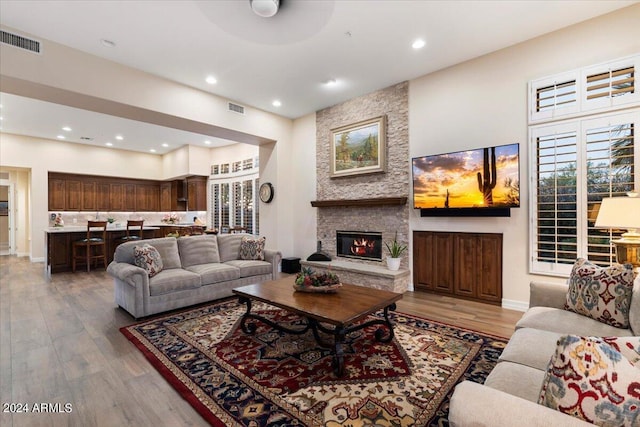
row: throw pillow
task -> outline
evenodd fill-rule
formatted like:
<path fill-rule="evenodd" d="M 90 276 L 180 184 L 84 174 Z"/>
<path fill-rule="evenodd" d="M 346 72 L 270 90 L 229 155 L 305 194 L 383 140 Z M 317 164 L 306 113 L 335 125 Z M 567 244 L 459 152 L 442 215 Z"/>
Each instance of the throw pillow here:
<path fill-rule="evenodd" d="M 156 248 L 148 244 L 144 244 L 143 246 L 134 246 L 134 259 L 135 265 L 146 270 L 149 276 L 152 277 L 159 273 L 163 268 L 163 263 L 160 254 Z"/>
<path fill-rule="evenodd" d="M 635 357 L 636 363 L 640 354 L 640 337 L 581 337 L 573 335 L 564 335 L 558 341 L 556 350 L 550 361 L 543 383 L 538 403 L 548 407 L 600 426 L 640 426 L 640 370 L 627 356 Z"/>
<path fill-rule="evenodd" d="M 569 288 L 566 298 L 565 309 L 586 316 L 615 327 L 622 328 L 629 328 L 629 314 L 633 285 L 634 276 L 631 264 L 622 265 L 616 264 L 609 267 L 600 267 L 580 257 L 573 266 L 569 280 Z"/>
<path fill-rule="evenodd" d="M 255 239 L 248 236 L 244 236 L 241 241 L 240 250 L 240 259 L 245 260 L 264 260 L 264 250 L 266 238 L 262 237 Z"/>

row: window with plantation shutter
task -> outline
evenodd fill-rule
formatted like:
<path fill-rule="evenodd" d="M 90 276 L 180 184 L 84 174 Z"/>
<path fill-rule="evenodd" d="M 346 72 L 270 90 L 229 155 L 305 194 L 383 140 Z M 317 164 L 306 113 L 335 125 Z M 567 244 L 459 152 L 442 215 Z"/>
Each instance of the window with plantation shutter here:
<path fill-rule="evenodd" d="M 640 107 L 633 111 L 609 115 L 595 115 L 583 119 L 562 121 L 558 123 L 530 128 L 531 150 L 531 213 L 532 221 L 531 234 L 532 250 L 531 271 L 535 273 L 568 275 L 577 257 L 586 258 L 599 265 L 605 266 L 615 262 L 615 253 L 611 241 L 625 231 L 594 228 L 599 207 L 603 198 L 624 196 L 628 192 L 640 189 L 640 176 L 634 172 L 640 161 L 640 147 L 635 138 L 635 132 L 640 121 Z"/>
<path fill-rule="evenodd" d="M 603 97 L 612 97 L 621 96 L 634 93 L 634 66 L 622 69 L 609 71 L 593 75 L 587 76 L 586 88 L 587 92 L 587 99 L 591 99 Z"/>
<path fill-rule="evenodd" d="M 248 233 L 258 234 L 258 213 L 256 208 L 257 204 L 255 199 L 257 194 L 258 178 L 257 174 L 241 176 L 211 181 L 211 217 L 210 222 L 214 228 L 219 230 L 224 226 L 235 227 L 240 226 L 245 227 Z"/>
<path fill-rule="evenodd" d="M 535 80 L 529 82 L 529 121 L 530 125 L 586 116 L 593 114 L 611 112 L 634 103 L 640 102 L 640 96 L 635 84 L 635 75 L 640 66 L 640 54 L 605 63 L 570 71 L 556 75 Z"/>
<path fill-rule="evenodd" d="M 529 118 L 530 122 L 539 122 L 569 115 L 579 111 L 579 73 L 575 71 L 538 80 L 529 83 Z"/>
<path fill-rule="evenodd" d="M 623 196 L 634 189 L 635 173 L 635 124 L 622 122 L 615 124 L 601 123 L 597 120 L 586 123 L 586 188 L 587 258 L 598 264 L 608 265 L 615 261 L 615 253 L 610 241 L 621 236 L 622 230 L 596 229 L 594 225 L 602 199 L 606 197 L 618 197 Z"/>
<path fill-rule="evenodd" d="M 547 111 L 564 107 L 576 103 L 576 81 L 574 80 L 565 82 L 555 83 L 552 85 L 536 89 L 536 112 Z"/>
<path fill-rule="evenodd" d="M 577 129 L 573 126 L 554 126 L 550 128 L 535 129 L 533 133 L 534 144 L 532 153 L 536 159 L 536 169 L 532 180 L 537 183 L 535 190 L 534 232 L 532 236 L 535 242 L 534 255 L 534 270 L 545 272 L 552 272 L 558 264 L 572 264 L 578 255 L 578 188 L 576 178 L 578 163 Z"/>
<path fill-rule="evenodd" d="M 605 64 L 587 68 L 582 74 L 582 82 L 584 86 L 584 95 L 583 110 L 587 111 L 594 110 L 605 110 L 631 103 L 640 101 L 640 97 L 635 84 L 635 76 L 640 64 L 640 56 L 629 58 Z"/>

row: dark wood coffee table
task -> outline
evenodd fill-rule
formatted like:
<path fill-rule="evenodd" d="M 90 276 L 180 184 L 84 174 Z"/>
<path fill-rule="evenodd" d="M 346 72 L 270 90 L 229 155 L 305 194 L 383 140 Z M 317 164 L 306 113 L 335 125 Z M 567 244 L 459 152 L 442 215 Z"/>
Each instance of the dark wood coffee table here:
<path fill-rule="evenodd" d="M 375 332 L 375 338 L 381 342 L 390 342 L 394 337 L 393 326 L 388 317 L 389 310 L 395 310 L 396 306 L 395 302 L 402 298 L 402 294 L 354 285 L 345 284 L 334 294 L 296 292 L 293 288 L 294 276 L 237 288 L 232 292 L 239 296 L 240 303 L 246 304 L 247 309 L 241 321 L 241 329 L 248 334 L 253 334 L 257 326 L 248 320 L 254 319 L 262 322 L 278 330 L 293 334 L 303 334 L 311 330 L 317 342 L 322 346 L 333 349 L 333 363 L 334 371 L 337 376 L 342 376 L 344 372 L 344 361 L 343 344 L 347 334 L 372 325 L 382 325 L 386 327 L 386 331 L 379 327 Z M 307 326 L 301 329 L 291 329 L 277 324 L 259 315 L 251 313 L 252 301 L 260 301 L 300 315 L 307 320 Z M 378 319 L 353 325 L 368 315 L 382 309 L 384 312 L 384 320 Z M 333 336 L 333 343 L 328 343 L 321 338 L 318 330 Z"/>

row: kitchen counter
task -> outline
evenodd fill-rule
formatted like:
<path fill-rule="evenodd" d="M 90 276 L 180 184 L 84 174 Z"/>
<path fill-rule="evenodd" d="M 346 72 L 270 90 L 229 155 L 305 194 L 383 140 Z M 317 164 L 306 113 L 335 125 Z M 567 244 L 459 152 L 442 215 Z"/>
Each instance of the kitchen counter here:
<path fill-rule="evenodd" d="M 62 227 L 49 227 L 44 229 L 45 233 L 54 233 L 87 232 L 87 225 L 67 225 Z M 107 229 L 108 232 L 113 231 L 126 231 L 126 225 L 122 224 L 117 224 L 108 224 Z M 142 230 L 156 230 L 160 229 L 160 225 L 145 225 Z"/>

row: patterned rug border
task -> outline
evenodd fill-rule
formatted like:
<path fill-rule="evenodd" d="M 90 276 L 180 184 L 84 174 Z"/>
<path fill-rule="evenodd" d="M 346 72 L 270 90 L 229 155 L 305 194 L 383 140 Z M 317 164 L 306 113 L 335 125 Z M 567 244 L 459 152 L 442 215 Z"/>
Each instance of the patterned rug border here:
<path fill-rule="evenodd" d="M 206 309 L 206 307 L 234 302 L 237 297 L 229 297 L 181 309 L 150 316 L 139 320 L 129 325 L 121 327 L 120 331 L 145 357 L 158 372 L 177 392 L 185 400 L 212 426 L 225 427 L 229 425 L 221 420 L 198 398 L 196 393 L 192 390 L 173 372 L 165 365 L 161 359 L 157 356 L 129 330 L 147 323 L 161 321 L 177 316 Z M 396 310 L 395 315 L 409 317 L 458 331 L 470 333 L 496 340 L 508 341 L 509 337 L 483 332 L 473 329 L 454 325 L 450 323 L 436 320 L 423 316 Z M 461 376 L 457 382 L 463 381 L 465 377 Z M 454 392 L 452 387 L 448 394 Z"/>

